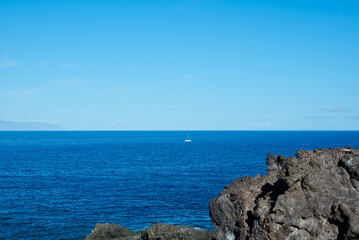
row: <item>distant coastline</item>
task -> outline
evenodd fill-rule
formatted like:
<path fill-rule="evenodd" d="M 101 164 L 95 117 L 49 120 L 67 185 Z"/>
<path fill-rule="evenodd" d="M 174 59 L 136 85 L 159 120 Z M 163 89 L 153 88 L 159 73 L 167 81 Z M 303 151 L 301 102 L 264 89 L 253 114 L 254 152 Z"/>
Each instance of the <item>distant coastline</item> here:
<path fill-rule="evenodd" d="M 0 131 L 54 131 L 54 130 L 58 131 L 65 130 L 65 129 L 57 125 L 52 123 L 42 122 L 26 122 L 8 121 L 0 120 Z"/>

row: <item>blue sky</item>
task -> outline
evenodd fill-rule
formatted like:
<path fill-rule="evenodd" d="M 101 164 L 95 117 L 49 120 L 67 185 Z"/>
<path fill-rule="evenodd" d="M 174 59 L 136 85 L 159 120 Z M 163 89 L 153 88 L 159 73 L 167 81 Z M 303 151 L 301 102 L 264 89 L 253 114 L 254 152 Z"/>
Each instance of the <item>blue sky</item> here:
<path fill-rule="evenodd" d="M 190 1 L 35 1 L 0 0 L 0 120 L 22 122 L 40 122 L 56 124 L 68 130 L 313 130 L 359 130 L 359 1 L 350 1 L 265 0 L 231 1 L 194 0 Z"/>

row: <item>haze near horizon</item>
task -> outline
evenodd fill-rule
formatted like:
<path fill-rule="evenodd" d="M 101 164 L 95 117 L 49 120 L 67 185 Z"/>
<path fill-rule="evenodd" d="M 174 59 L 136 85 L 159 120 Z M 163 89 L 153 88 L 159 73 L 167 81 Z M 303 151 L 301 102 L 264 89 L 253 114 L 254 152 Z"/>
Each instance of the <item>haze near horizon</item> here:
<path fill-rule="evenodd" d="M 357 91 L 359 87 L 359 1 L 261 1 L 137 1 L 0 1 L 0 130 L 6 130 L 23 125 L 35 130 L 41 128 L 75 130 L 287 130 L 359 130 L 359 99 Z"/>

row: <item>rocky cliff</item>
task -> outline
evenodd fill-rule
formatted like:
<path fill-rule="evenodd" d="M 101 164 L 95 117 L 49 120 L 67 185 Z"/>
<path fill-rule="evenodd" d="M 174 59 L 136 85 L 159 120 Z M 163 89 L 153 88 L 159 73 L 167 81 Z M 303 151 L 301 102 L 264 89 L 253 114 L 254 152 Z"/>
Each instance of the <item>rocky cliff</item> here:
<path fill-rule="evenodd" d="M 312 151 L 297 150 L 296 157 L 286 157 L 269 154 L 266 161 L 268 166 L 266 176 L 246 177 L 237 179 L 226 187 L 217 198 L 210 201 L 210 214 L 216 230 L 216 239 L 324 239 L 359 239 L 359 149 L 352 149 L 348 147 L 327 150 L 319 149 Z"/>
<path fill-rule="evenodd" d="M 224 240 L 247 239 L 251 240 L 276 239 L 359 239 L 359 149 L 353 149 L 348 147 L 333 149 L 317 149 L 313 151 L 298 150 L 295 157 L 284 158 L 282 155 L 278 156 L 269 153 L 266 161 L 268 166 L 266 175 L 262 177 L 258 175 L 252 178 L 247 176 L 237 179 L 224 188 L 217 198 L 210 201 L 210 215 L 216 231 L 212 232 L 204 231 L 199 231 L 189 227 L 179 227 L 163 224 L 156 224 L 141 232 L 135 233 L 117 225 L 105 224 L 98 224 L 92 232 L 86 239 L 153 239 L 200 240 L 213 239 Z"/>

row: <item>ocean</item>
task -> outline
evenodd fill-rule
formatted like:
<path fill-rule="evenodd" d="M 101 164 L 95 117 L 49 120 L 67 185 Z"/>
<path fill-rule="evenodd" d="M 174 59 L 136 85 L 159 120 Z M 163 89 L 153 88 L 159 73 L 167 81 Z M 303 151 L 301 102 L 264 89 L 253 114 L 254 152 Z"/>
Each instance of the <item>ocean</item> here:
<path fill-rule="evenodd" d="M 55 131 L 17 132 L 0 132 L 0 239 L 81 239 L 91 232 L 96 223 L 117 223 L 134 231 L 141 230 L 159 222 L 177 225 L 189 225 L 195 228 L 213 230 L 209 215 L 208 201 L 218 196 L 222 189 L 236 178 L 244 176 L 264 175 L 266 171 L 265 159 L 268 152 L 278 155 L 282 154 L 286 157 L 295 154 L 299 148 L 306 150 L 351 146 L 355 148 L 359 147 L 359 131 L 189 131 L 190 143 L 183 142 L 187 133 L 183 131 Z"/>

